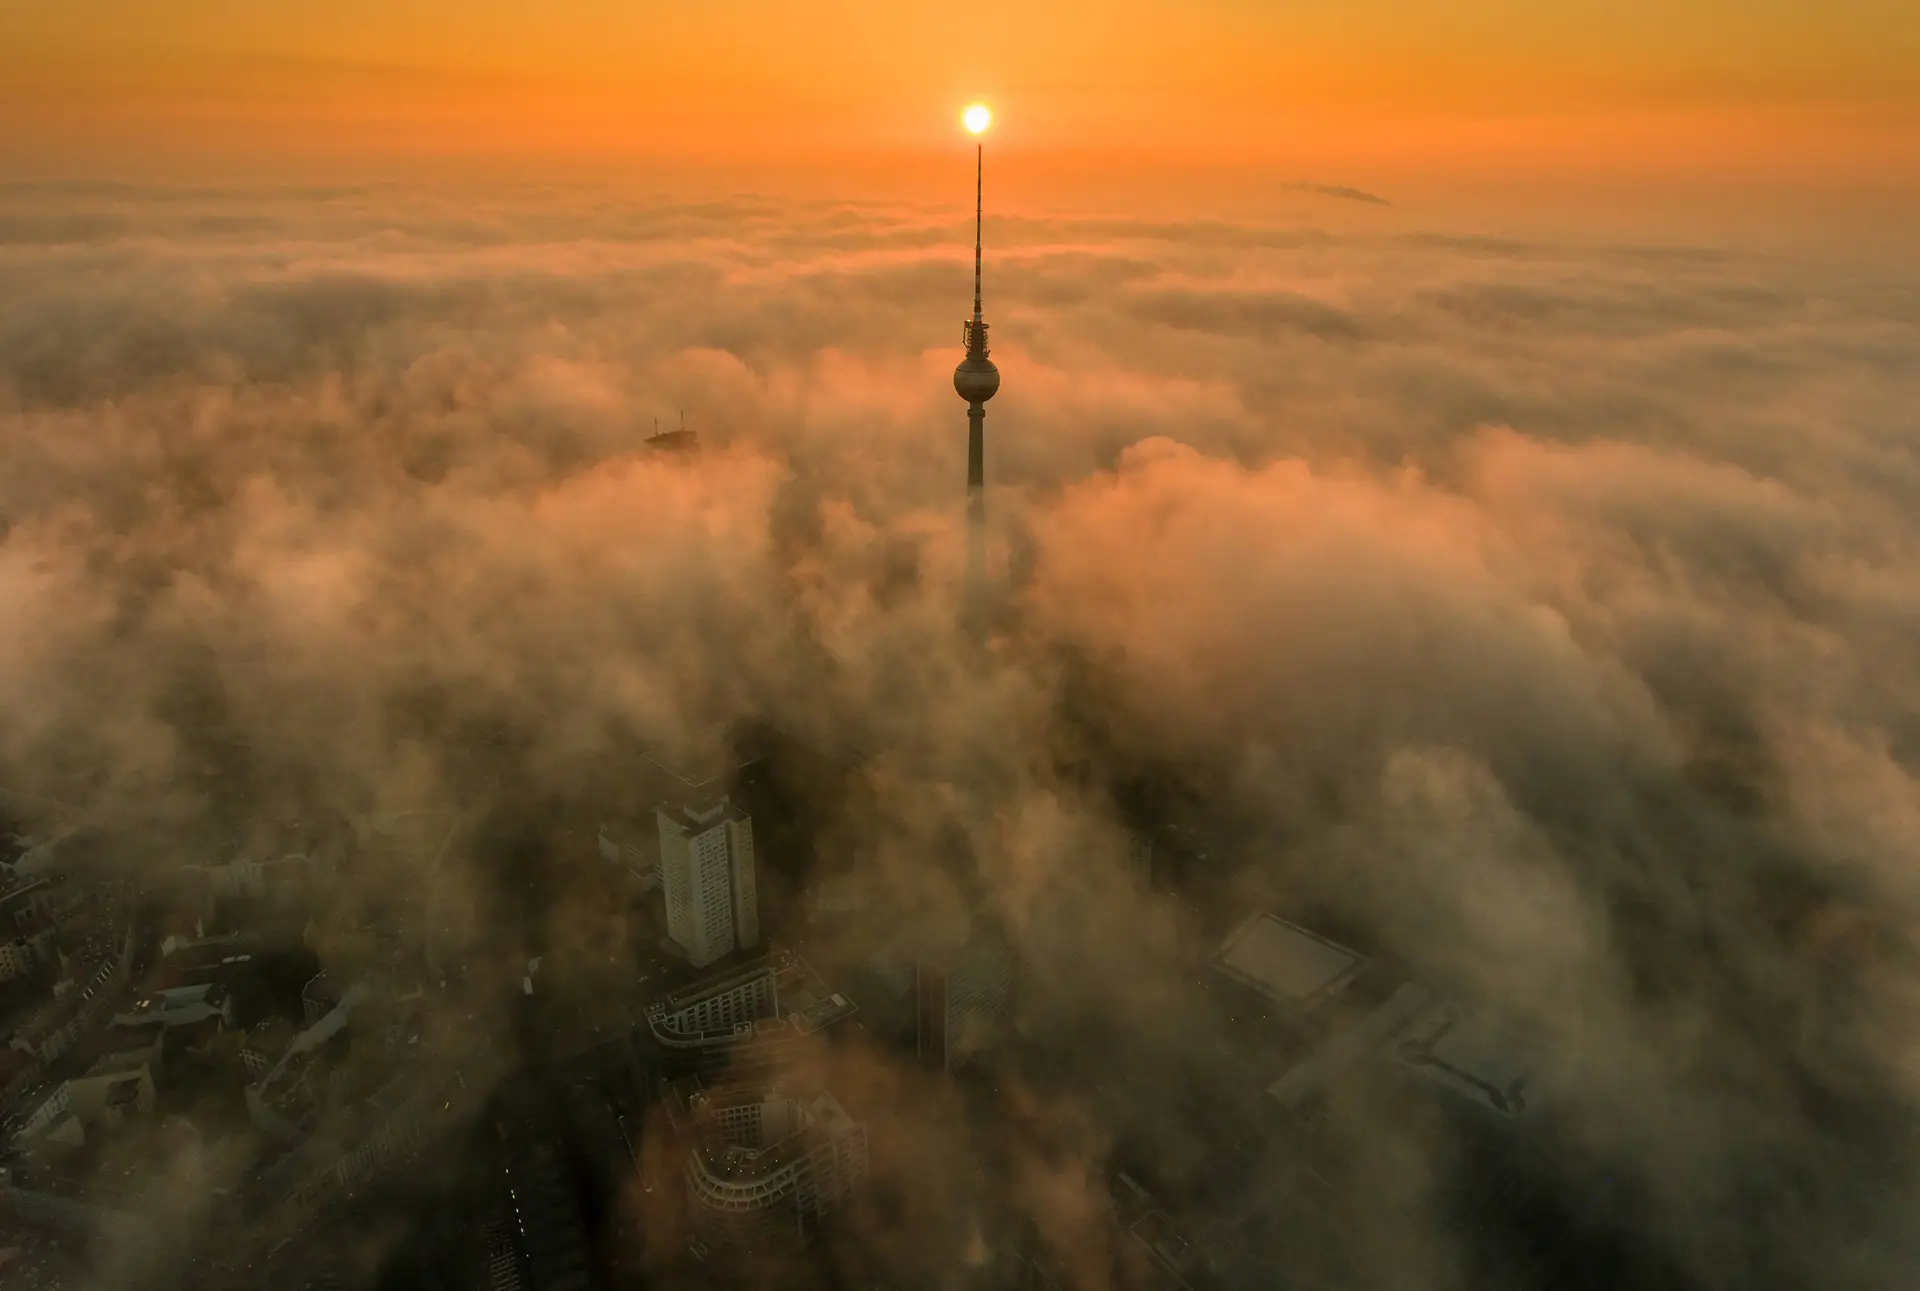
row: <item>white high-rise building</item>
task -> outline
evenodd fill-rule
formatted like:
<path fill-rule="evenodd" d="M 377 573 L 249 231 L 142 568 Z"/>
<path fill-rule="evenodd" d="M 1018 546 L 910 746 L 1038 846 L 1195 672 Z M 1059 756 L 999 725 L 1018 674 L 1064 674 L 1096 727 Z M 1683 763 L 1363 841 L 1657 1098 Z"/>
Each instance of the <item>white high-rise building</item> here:
<path fill-rule="evenodd" d="M 660 844 L 660 876 L 666 904 L 669 935 L 696 967 L 705 967 L 737 947 L 750 948 L 758 942 L 757 904 L 751 819 L 724 795 L 717 800 L 657 813 Z"/>

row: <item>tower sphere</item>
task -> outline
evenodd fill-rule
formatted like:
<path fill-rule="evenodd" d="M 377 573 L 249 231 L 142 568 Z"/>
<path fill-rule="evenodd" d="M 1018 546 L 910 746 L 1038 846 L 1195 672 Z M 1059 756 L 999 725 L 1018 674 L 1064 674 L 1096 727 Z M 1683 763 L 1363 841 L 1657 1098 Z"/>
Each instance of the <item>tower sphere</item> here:
<path fill-rule="evenodd" d="M 996 365 L 989 359 L 983 356 L 968 356 L 956 368 L 954 374 L 954 386 L 960 397 L 970 403 L 984 402 L 992 398 L 999 388 L 1000 378 Z"/>

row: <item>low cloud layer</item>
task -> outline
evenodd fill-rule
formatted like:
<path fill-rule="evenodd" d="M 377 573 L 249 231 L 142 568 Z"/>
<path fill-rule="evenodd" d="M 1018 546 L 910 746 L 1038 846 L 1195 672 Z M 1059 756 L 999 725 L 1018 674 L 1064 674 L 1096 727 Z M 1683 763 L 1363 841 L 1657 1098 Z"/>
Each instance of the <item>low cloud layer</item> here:
<path fill-rule="evenodd" d="M 976 659 L 955 634 L 965 416 L 948 383 L 970 283 L 961 222 L 948 213 L 879 206 L 653 202 L 560 188 L 462 199 L 394 188 L 250 192 L 18 187 L 0 194 L 0 784 L 123 832 L 127 862 L 156 874 L 190 859 L 216 824 L 332 805 L 354 814 L 467 804 L 491 785 L 585 810 L 608 810 L 601 768 L 626 748 L 687 751 L 719 722 L 748 717 L 875 753 L 861 845 L 877 853 L 888 910 L 925 927 L 983 890 L 1035 969 L 1026 1022 L 1126 1052 L 1138 1090 L 1012 1091 L 998 1148 L 928 1136 L 935 1161 L 1009 1152 L 1029 1208 L 1054 1217 L 1062 1262 L 1084 1261 L 1111 1132 L 1204 1064 L 1183 992 L 1193 950 L 1176 917 L 1125 888 L 1110 782 L 1176 782 L 1212 835 L 1210 899 L 1244 908 L 1310 901 L 1438 982 L 1522 1019 L 1557 1053 L 1573 1150 L 1596 1172 L 1633 1178 L 1648 1238 L 1688 1286 L 1901 1286 L 1913 1267 L 1910 1129 L 1920 1086 L 1920 530 L 1920 281 L 1682 247 L 1533 244 L 1436 234 L 1364 209 L 1366 226 L 1161 224 L 1065 217 L 989 220 L 986 296 L 1004 388 L 987 415 L 996 557 L 1012 612 L 998 648 Z M 1436 1150 L 1411 1130 L 1367 1148 L 1404 1242 L 1374 1250 L 1395 1286 L 1453 1285 L 1457 1233 L 1417 1181 Z M 899 1120 L 913 1101 L 879 1055 L 846 1054 L 844 1083 Z M 706 446 L 693 460 L 645 453 L 640 441 L 684 417 Z M 971 1203 L 957 1175 L 905 1212 L 947 1216 Z M 968 867 L 938 864 L 944 822 L 971 835 Z M 398 899 L 423 878 L 399 871 L 366 900 Z M 861 1249 L 879 1268 L 900 1254 L 898 1232 Z"/>

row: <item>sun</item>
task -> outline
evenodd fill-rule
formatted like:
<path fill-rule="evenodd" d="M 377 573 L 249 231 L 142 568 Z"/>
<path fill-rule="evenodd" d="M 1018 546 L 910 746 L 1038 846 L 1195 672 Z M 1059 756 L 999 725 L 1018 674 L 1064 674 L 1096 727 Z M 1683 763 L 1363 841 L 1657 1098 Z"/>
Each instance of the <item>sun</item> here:
<path fill-rule="evenodd" d="M 976 136 L 982 134 L 991 124 L 992 114 L 988 107 L 983 104 L 974 104 L 966 107 L 962 114 L 962 121 L 966 129 Z"/>

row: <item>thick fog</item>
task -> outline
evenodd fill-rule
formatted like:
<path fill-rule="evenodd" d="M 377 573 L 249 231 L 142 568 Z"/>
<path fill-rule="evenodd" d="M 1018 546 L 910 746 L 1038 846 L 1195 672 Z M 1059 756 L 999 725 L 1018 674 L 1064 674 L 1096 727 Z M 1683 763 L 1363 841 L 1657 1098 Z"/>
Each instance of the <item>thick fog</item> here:
<path fill-rule="evenodd" d="M 878 884 L 869 932 L 942 928 L 976 904 L 1004 917 L 1027 966 L 1019 1025 L 1086 1063 L 1084 1077 L 1008 1084 L 996 1116 L 966 1110 L 875 1046 L 836 1049 L 837 1092 L 873 1124 L 875 1171 L 906 1199 L 845 1238 L 847 1268 L 976 1249 L 990 1200 L 1038 1213 L 1059 1260 L 1099 1284 L 1100 1174 L 1116 1133 L 1161 1118 L 1170 1156 L 1192 1141 L 1175 1110 L 1210 1050 L 1186 991 L 1205 951 L 1180 901 L 1129 887 L 1115 784 L 1160 784 L 1209 842 L 1196 885 L 1215 912 L 1299 905 L 1337 912 L 1356 939 L 1522 1024 L 1552 1056 L 1564 1150 L 1583 1172 L 1633 1180 L 1634 1222 L 1696 1286 L 1902 1287 L 1914 1266 L 1911 1127 L 1920 1078 L 1920 278 L 1683 246 L 1509 241 L 1424 229 L 1417 213 L 1308 192 L 1268 225 L 988 217 L 985 304 L 1004 387 L 986 416 L 997 630 L 977 648 L 960 629 L 965 415 L 949 384 L 971 285 L 960 211 L 742 200 L 693 206 L 583 188 L 487 192 L 12 187 L 0 207 L 0 786 L 112 836 L 114 863 L 153 877 L 202 860 L 221 829 L 328 806 L 357 819 L 421 807 L 476 812 L 498 796 L 584 814 L 630 809 L 606 771 L 638 748 L 693 759 L 722 724 L 749 718 L 866 758 L 864 807 L 844 829 Z M 1434 1137 L 1387 1124 L 1353 1153 L 1389 1239 L 1370 1248 L 1395 1286 L 1457 1286 L 1459 1237 L 1433 1192 Z M 312 935 L 323 946 L 430 882 L 468 884 L 486 922 L 485 876 L 456 863 L 364 874 Z M 618 941 L 599 904 L 561 877 L 544 918 L 555 941 Z M 684 416 L 703 448 L 692 458 L 642 448 Z M 223 1168 L 205 1152 L 155 1164 L 173 1180 Z"/>

